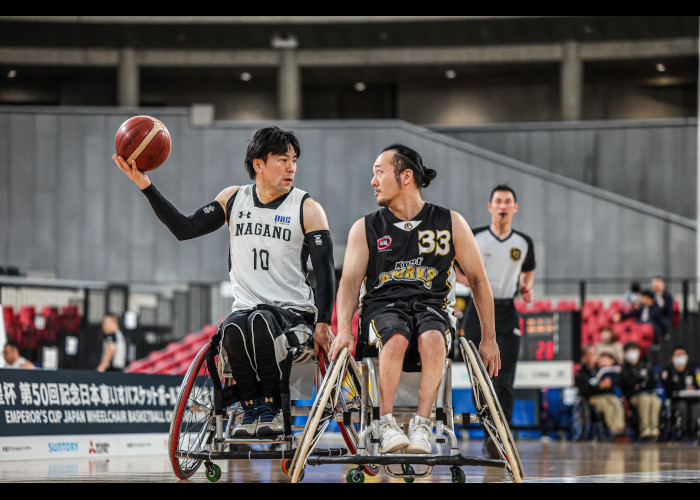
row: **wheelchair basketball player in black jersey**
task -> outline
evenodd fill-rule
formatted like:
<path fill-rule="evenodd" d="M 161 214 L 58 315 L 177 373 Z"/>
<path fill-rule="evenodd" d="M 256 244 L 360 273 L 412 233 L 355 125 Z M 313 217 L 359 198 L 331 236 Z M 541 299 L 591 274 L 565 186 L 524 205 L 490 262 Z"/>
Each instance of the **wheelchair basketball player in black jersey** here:
<path fill-rule="evenodd" d="M 490 376 L 497 375 L 501 365 L 494 324 L 493 296 L 478 247 L 469 225 L 459 213 L 424 201 L 420 190 L 429 185 L 437 172 L 425 167 L 419 154 L 406 146 L 395 144 L 384 149 L 374 163 L 371 183 L 380 209 L 354 223 L 349 233 L 342 274 L 336 298 L 338 333 L 331 345 L 329 357 L 332 361 L 344 347 L 352 350 L 354 339 L 351 333 L 352 317 L 360 300 L 360 326 L 356 356 L 373 343 L 379 348 L 380 447 L 381 453 L 431 453 L 431 414 L 456 325 L 453 313 L 455 274 L 453 264 L 456 259 L 471 283 L 475 304 L 481 319 L 481 337 L 479 353 Z M 409 423 L 408 436 L 402 431 L 391 414 L 402 370 L 420 371 L 419 400 L 416 414 Z"/>

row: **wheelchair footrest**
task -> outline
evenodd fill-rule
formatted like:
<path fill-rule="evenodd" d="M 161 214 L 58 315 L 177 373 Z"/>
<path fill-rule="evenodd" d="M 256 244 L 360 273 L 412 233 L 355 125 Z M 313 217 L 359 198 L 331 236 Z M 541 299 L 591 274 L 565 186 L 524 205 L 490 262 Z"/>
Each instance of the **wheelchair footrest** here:
<path fill-rule="evenodd" d="M 412 454 L 392 454 L 375 456 L 363 455 L 329 456 L 311 455 L 307 460 L 307 465 L 338 464 L 367 465 L 386 465 L 403 464 L 437 466 L 439 465 L 458 466 L 485 466 L 505 468 L 507 464 L 506 460 L 466 456 L 460 454 L 448 456 L 439 456 Z"/>
<path fill-rule="evenodd" d="M 296 450 L 246 450 L 245 451 L 235 450 L 216 452 L 204 450 L 198 451 L 184 452 L 179 450 L 174 454 L 180 458 L 186 458 L 213 461 L 213 460 L 254 459 L 278 459 L 293 458 Z M 336 448 L 322 449 L 316 448 L 309 456 L 310 459 L 317 456 L 338 457 L 348 454 L 348 450 L 344 448 Z"/>

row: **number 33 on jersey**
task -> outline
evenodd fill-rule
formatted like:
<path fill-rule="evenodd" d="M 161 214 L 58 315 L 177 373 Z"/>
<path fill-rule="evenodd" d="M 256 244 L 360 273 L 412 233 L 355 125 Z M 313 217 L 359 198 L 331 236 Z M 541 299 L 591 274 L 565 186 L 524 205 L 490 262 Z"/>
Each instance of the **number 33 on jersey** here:
<path fill-rule="evenodd" d="M 385 208 L 365 217 L 365 229 L 369 252 L 368 268 L 361 292 L 363 296 L 363 305 L 376 301 L 391 302 L 397 300 L 405 301 L 418 298 L 422 301 L 444 308 L 450 308 L 454 302 L 454 291 L 455 275 L 452 267 L 455 256 L 452 239 L 452 229 L 451 214 L 448 209 L 426 202 L 422 210 L 410 221 L 399 220 L 389 209 Z"/>

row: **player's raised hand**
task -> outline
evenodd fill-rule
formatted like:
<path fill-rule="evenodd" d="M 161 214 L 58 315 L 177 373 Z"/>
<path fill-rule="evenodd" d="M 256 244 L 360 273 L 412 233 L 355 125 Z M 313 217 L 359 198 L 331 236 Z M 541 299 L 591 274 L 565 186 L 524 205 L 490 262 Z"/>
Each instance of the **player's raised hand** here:
<path fill-rule="evenodd" d="M 149 186 L 152 183 L 146 174 L 138 169 L 135 159 L 130 165 L 120 156 L 113 154 L 112 158 L 120 169 L 142 190 Z"/>

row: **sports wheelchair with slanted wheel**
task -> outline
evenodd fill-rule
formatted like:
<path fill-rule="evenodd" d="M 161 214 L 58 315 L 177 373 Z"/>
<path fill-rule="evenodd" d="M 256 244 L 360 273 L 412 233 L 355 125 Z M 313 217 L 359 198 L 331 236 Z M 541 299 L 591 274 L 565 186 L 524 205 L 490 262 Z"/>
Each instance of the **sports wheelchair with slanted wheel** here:
<path fill-rule="evenodd" d="M 292 483 L 302 481 L 306 465 L 345 464 L 356 466 L 347 472 L 346 481 L 350 483 L 362 483 L 367 473 L 374 475 L 382 465 L 389 476 L 411 482 L 417 477 L 429 476 L 434 466 L 451 466 L 452 483 L 464 483 L 466 477 L 460 465 L 505 467 L 513 482 L 521 482 L 524 473 L 515 443 L 490 379 L 476 348 L 471 341 L 460 337 L 460 349 L 468 370 L 476 414 L 454 414 L 452 404 L 452 361 L 447 358 L 431 418 L 434 427 L 437 453 L 424 455 L 399 453 L 383 454 L 379 452 L 379 419 L 377 358 L 367 356 L 361 360 L 361 370 L 345 348 L 330 365 L 320 386 L 289 469 Z M 467 426 L 473 423 L 480 423 L 499 449 L 500 459 L 464 456 L 460 453 L 458 440 L 455 434 L 455 423 Z M 348 446 L 350 454 L 338 455 L 315 453 L 320 436 L 319 427 L 327 425 L 331 420 L 335 420 Z M 398 422 L 406 423 L 415 412 L 416 407 L 395 407 L 392 413 Z M 427 466 L 424 471 L 415 471 L 414 466 Z M 400 465 L 401 471 L 391 469 L 390 465 Z"/>
<path fill-rule="evenodd" d="M 180 479 L 190 478 L 204 462 L 207 478 L 214 483 L 221 477 L 221 468 L 213 462 L 220 460 L 245 459 L 282 459 L 282 471 L 287 474 L 302 427 L 292 425 L 294 417 L 309 415 L 309 407 L 298 404 L 301 400 L 311 401 L 314 382 L 321 380 L 326 372 L 325 356 L 319 360 L 314 356 L 312 344 L 293 348 L 289 350 L 280 382 L 284 433 L 276 438 L 232 438 L 233 431 L 242 418 L 243 411 L 232 375 L 225 354 L 207 344 L 196 355 L 183 379 L 171 421 L 168 444 L 169 458 L 175 474 Z M 313 453 L 337 456 L 349 453 L 347 448 L 324 449 L 316 448 Z M 267 449 L 260 450 L 242 449 L 240 445 L 248 445 L 253 443 L 267 445 Z M 319 436 L 325 429 L 321 424 L 317 432 Z M 356 443 L 348 438 L 348 447 Z"/>

